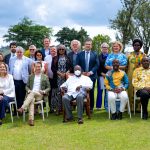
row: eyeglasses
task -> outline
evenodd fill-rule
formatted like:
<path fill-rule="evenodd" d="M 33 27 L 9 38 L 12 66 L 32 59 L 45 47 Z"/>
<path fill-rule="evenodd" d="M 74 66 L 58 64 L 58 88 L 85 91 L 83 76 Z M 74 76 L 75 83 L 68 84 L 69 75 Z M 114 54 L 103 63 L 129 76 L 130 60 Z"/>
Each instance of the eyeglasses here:
<path fill-rule="evenodd" d="M 109 48 L 107 47 L 101 47 L 104 48 Z"/>
<path fill-rule="evenodd" d="M 34 51 L 36 49 L 30 49 L 30 51 Z"/>

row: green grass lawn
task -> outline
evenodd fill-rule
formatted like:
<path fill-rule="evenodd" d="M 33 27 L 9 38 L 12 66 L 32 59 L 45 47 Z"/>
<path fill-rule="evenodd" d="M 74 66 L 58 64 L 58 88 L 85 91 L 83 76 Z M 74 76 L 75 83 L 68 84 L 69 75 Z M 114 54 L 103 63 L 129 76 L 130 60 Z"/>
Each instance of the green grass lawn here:
<path fill-rule="evenodd" d="M 103 110 L 97 111 L 96 109 L 90 120 L 84 114 L 84 125 L 77 125 L 77 117 L 75 122 L 67 123 L 62 123 L 62 116 L 56 116 L 52 114 L 43 122 L 41 116 L 35 116 L 35 126 L 31 127 L 27 124 L 27 120 L 25 123 L 22 121 L 22 117 L 18 118 L 14 117 L 14 123 L 11 123 L 10 116 L 11 115 L 7 115 L 3 125 L 0 128 L 0 150 L 60 150 L 146 150 L 150 149 L 150 140 L 149 142 L 150 136 L 149 132 L 150 126 L 150 119 L 146 121 L 142 120 L 139 113 L 134 116 L 132 114 L 132 119 L 130 119 L 126 112 L 123 117 L 123 120 L 119 121 L 120 120 L 113 121 L 108 119 L 108 114 Z M 76 112 L 74 112 L 74 116 L 76 117 Z"/>

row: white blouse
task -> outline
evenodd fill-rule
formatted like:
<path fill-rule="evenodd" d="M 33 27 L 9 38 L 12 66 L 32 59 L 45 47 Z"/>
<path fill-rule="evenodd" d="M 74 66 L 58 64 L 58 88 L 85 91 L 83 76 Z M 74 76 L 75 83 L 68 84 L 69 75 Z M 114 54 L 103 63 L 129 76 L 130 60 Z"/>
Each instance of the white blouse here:
<path fill-rule="evenodd" d="M 9 97 L 15 97 L 15 88 L 13 78 L 13 76 L 9 74 L 7 76 L 3 78 L 4 77 L 0 77 L 0 90 L 1 90 L 5 93 L 3 94 Z"/>

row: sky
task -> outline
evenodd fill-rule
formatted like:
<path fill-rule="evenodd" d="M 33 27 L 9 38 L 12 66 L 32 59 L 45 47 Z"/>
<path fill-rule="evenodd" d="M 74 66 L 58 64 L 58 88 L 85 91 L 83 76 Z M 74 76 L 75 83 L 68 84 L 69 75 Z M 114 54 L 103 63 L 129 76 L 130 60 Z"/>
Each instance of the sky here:
<path fill-rule="evenodd" d="M 98 34 L 108 35 L 111 37 L 112 41 L 115 40 L 115 31 L 111 29 L 110 30 L 110 25 L 109 20 L 115 18 L 119 9 L 121 9 L 121 4 L 120 0 L 73 0 L 75 1 L 67 0 L 0 0 L 0 47 L 5 45 L 9 43 L 7 43 L 3 42 L 3 35 L 7 33 L 9 27 L 16 24 L 21 21 L 21 20 L 24 16 L 28 17 L 32 20 L 37 24 L 45 25 L 45 26 L 54 28 L 53 29 L 53 34 L 57 33 L 62 27 L 65 27 L 74 28 L 78 30 L 82 27 L 87 31 L 88 35 L 92 38 Z M 52 38 L 52 44 L 55 44 L 55 38 Z"/>

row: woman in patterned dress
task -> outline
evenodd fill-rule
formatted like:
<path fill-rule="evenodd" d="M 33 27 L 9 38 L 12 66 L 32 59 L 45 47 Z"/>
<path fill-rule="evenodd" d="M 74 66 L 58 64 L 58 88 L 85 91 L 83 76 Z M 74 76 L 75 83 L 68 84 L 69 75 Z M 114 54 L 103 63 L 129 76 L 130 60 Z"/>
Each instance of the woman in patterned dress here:
<path fill-rule="evenodd" d="M 56 97 L 57 97 L 56 100 L 57 98 L 56 107 L 56 115 L 59 115 L 62 110 L 62 102 L 60 90 L 60 85 L 62 85 L 66 80 L 66 74 L 70 72 L 72 72 L 73 68 L 73 65 L 72 67 L 71 62 L 67 55 L 66 51 L 66 47 L 64 45 L 60 44 L 57 48 L 57 56 L 53 57 L 52 64 L 52 68 L 51 68 L 53 72 L 53 78 L 58 80 L 57 81 L 58 91 Z"/>
<path fill-rule="evenodd" d="M 128 94 L 130 103 L 131 109 L 133 112 L 134 94 L 134 89 L 132 83 L 132 78 L 133 72 L 135 69 L 140 67 L 141 66 L 141 62 L 142 58 L 146 55 L 144 53 L 140 51 L 141 47 L 142 49 L 143 43 L 141 40 L 137 39 L 135 39 L 132 44 L 134 51 L 129 54 L 128 57 L 127 76 L 128 74 L 129 81 L 130 85 L 129 83 Z M 140 105 L 138 109 L 139 111 L 140 109 Z"/>

